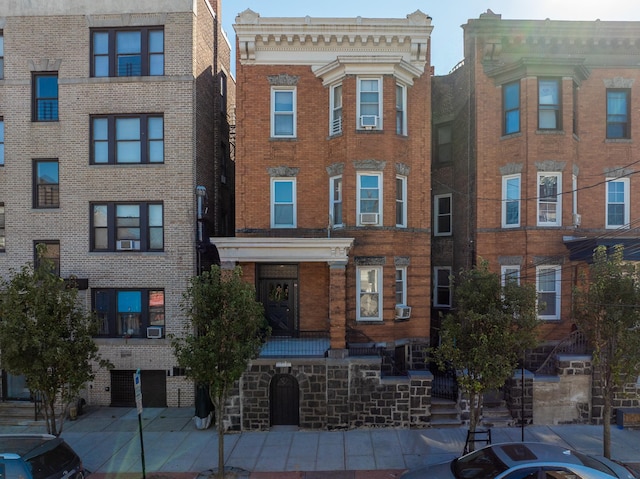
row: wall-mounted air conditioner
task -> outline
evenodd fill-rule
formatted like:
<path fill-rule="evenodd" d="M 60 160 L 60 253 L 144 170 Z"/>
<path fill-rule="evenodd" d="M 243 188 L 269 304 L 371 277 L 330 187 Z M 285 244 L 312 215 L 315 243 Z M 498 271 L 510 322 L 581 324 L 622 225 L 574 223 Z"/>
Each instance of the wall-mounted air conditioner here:
<path fill-rule="evenodd" d="M 581 214 L 574 213 L 573 216 L 573 225 L 577 227 L 579 227 L 581 224 Z"/>
<path fill-rule="evenodd" d="M 373 129 L 377 127 L 378 120 L 378 116 L 376 115 L 361 115 L 360 118 L 360 125 L 362 128 L 369 129 Z"/>
<path fill-rule="evenodd" d="M 154 339 L 158 339 L 162 338 L 163 330 L 164 329 L 160 326 L 149 326 L 151 327 L 147 327 L 147 338 Z"/>
<path fill-rule="evenodd" d="M 409 319 L 411 315 L 411 307 L 402 305 L 397 305 L 395 309 L 396 315 L 395 314 L 396 319 Z"/>
<path fill-rule="evenodd" d="M 359 223 L 362 225 L 377 225 L 379 221 L 379 214 L 377 213 L 360 213 L 360 219 Z"/>
<path fill-rule="evenodd" d="M 116 243 L 116 249 L 124 251 L 129 250 L 140 250 L 140 241 L 132 240 L 118 240 Z"/>

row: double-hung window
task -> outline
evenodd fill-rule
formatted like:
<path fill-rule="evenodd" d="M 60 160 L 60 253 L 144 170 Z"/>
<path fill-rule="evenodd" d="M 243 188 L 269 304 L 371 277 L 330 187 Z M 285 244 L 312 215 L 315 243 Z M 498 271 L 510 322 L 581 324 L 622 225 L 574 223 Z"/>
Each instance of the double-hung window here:
<path fill-rule="evenodd" d="M 330 207 L 331 223 L 333 227 L 340 227 L 344 226 L 343 219 L 343 207 L 342 176 L 335 176 L 330 178 Z"/>
<path fill-rule="evenodd" d="M 541 79 L 538 80 L 538 128 L 542 130 L 561 130 L 561 83 L 559 79 Z"/>
<path fill-rule="evenodd" d="M 405 86 L 400 84 L 396 84 L 396 133 L 399 135 L 407 135 L 407 90 Z"/>
<path fill-rule="evenodd" d="M 49 72 L 47 73 L 37 73 L 32 76 L 32 121 L 37 122 L 58 121 L 58 72 Z"/>
<path fill-rule="evenodd" d="M 537 210 L 538 217 L 537 226 L 562 226 L 562 207 L 561 184 L 561 173 L 538 173 L 538 187 Z"/>
<path fill-rule="evenodd" d="M 0 166 L 3 166 L 5 161 L 5 136 L 4 121 L 3 117 L 0 117 Z"/>
<path fill-rule="evenodd" d="M 520 227 L 520 213 L 521 191 L 521 174 L 502 176 L 502 228 Z"/>
<path fill-rule="evenodd" d="M 331 102 L 330 109 L 331 107 L 330 124 L 330 135 L 336 135 L 342 133 L 342 84 L 338 84 L 331 87 L 330 91 L 331 99 L 330 97 Z"/>
<path fill-rule="evenodd" d="M 395 272 L 395 287 L 396 285 L 395 293 L 396 305 L 407 305 L 407 266 L 398 267 L 397 265 Z"/>
<path fill-rule="evenodd" d="M 163 289 L 93 289 L 92 293 L 93 307 L 99 322 L 99 329 L 98 336 L 112 337 L 163 337 L 165 333 L 165 294 Z M 153 336 L 147 328 L 154 328 Z"/>
<path fill-rule="evenodd" d="M 358 78 L 357 107 L 358 129 L 382 129 L 382 118 L 381 114 L 382 94 L 382 84 L 380 78 Z"/>
<path fill-rule="evenodd" d="M 452 194 L 445 194 L 443 195 L 436 195 L 434 198 L 434 232 L 435 236 L 450 236 L 452 233 Z"/>
<path fill-rule="evenodd" d="M 503 134 L 507 135 L 520 132 L 520 85 L 519 81 L 503 85 Z"/>
<path fill-rule="evenodd" d="M 561 288 L 561 267 L 553 265 L 545 265 L 536 267 L 536 280 L 537 300 L 539 308 L 538 318 L 544 320 L 560 320 Z"/>
<path fill-rule="evenodd" d="M 358 295 L 357 300 L 357 320 L 364 321 L 382 321 L 382 266 L 358 266 L 356 279 Z"/>
<path fill-rule="evenodd" d="M 60 265 L 60 240 L 39 240 L 34 242 L 34 264 L 36 268 L 40 265 L 41 260 L 43 259 L 49 262 L 51 267 L 51 272 L 57 276 L 60 276 L 61 272 Z M 38 246 L 41 245 L 44 249 L 42 257 L 38 257 Z"/>
<path fill-rule="evenodd" d="M 357 202 L 358 208 L 357 215 L 358 219 L 357 226 L 366 226 L 370 225 L 379 226 L 382 224 L 381 204 L 380 200 L 382 197 L 382 175 L 378 173 L 358 173 L 358 195 Z"/>
<path fill-rule="evenodd" d="M 91 35 L 91 77 L 148 76 L 164 75 L 164 27 L 142 27 L 135 29 L 93 29 Z"/>
<path fill-rule="evenodd" d="M 164 162 L 164 121 L 162 115 L 152 114 L 142 114 L 144 115 L 102 116 L 92 116 L 91 121 L 91 164 L 160 163 Z"/>
<path fill-rule="evenodd" d="M 434 297 L 433 302 L 435 307 L 446 308 L 450 308 L 452 304 L 451 269 L 451 267 L 434 267 Z"/>
<path fill-rule="evenodd" d="M 407 227 L 407 176 L 396 176 L 396 227 L 405 228 Z"/>
<path fill-rule="evenodd" d="M 630 89 L 607 89 L 607 116 L 606 135 L 607 139 L 627 139 L 631 137 L 631 133 L 629 121 L 630 117 L 629 113 L 630 103 Z"/>
<path fill-rule="evenodd" d="M 271 228 L 296 228 L 296 181 L 292 178 L 273 178 L 271 182 Z"/>
<path fill-rule="evenodd" d="M 271 137 L 293 138 L 296 137 L 296 88 L 273 87 L 271 91 Z"/>
<path fill-rule="evenodd" d="M 629 178 L 608 178 L 606 182 L 606 228 L 628 228 L 630 220 L 630 195 Z"/>
<path fill-rule="evenodd" d="M 34 160 L 33 167 L 33 208 L 59 208 L 59 164 L 57 159 L 48 159 L 46 160 Z"/>
<path fill-rule="evenodd" d="M 518 285 L 520 284 L 520 265 L 501 265 L 501 281 L 503 288 L 507 283 L 513 282 Z"/>
<path fill-rule="evenodd" d="M 162 251 L 164 248 L 163 203 L 95 203 L 91 205 L 91 251 Z"/>
<path fill-rule="evenodd" d="M 3 202 L 0 202 L 0 252 L 4 252 L 6 247 L 5 223 L 5 206 Z"/>

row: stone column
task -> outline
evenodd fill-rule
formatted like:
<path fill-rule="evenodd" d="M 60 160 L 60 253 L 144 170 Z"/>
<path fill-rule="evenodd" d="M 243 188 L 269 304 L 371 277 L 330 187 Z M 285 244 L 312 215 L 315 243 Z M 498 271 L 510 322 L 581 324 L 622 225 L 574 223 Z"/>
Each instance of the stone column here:
<path fill-rule="evenodd" d="M 337 350 L 333 352 L 330 351 L 331 356 L 344 355 L 346 348 L 346 264 L 338 263 L 329 263 L 330 274 L 329 279 L 329 321 L 330 343 L 331 350 Z"/>

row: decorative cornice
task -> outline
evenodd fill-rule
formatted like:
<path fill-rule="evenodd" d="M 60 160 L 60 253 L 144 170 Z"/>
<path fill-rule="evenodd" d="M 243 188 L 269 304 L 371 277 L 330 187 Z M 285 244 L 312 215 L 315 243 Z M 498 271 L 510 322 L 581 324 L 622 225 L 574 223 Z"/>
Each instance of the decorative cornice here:
<path fill-rule="evenodd" d="M 299 76 L 295 75 L 283 74 L 277 75 L 268 75 L 268 81 L 271 86 L 296 86 L 299 80 Z"/>
<path fill-rule="evenodd" d="M 380 160 L 370 159 L 364 160 L 354 161 L 354 166 L 356 170 L 368 170 L 383 171 L 386 166 L 386 161 Z"/>
<path fill-rule="evenodd" d="M 280 166 L 278 167 L 267 167 L 267 171 L 270 177 L 296 177 L 299 172 L 299 168 L 296 168 L 284 166 Z"/>

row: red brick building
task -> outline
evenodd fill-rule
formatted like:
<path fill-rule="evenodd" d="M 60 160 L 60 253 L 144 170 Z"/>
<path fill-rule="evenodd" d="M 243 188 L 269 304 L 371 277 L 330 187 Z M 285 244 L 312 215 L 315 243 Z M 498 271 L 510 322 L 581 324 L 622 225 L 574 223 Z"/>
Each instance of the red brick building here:
<path fill-rule="evenodd" d="M 435 225 L 431 257 L 434 267 L 454 271 L 472 266 L 480 257 L 489 261 L 491 269 L 536 285 L 542 309 L 540 335 L 542 341 L 553 345 L 567 336 L 572 328 L 572 289 L 581 266 L 585 265 L 597 244 L 624 243 L 628 259 L 638 259 L 638 196 L 633 193 L 637 189 L 638 153 L 634 145 L 640 118 L 633 90 L 640 75 L 638 68 L 637 22 L 588 22 L 505 20 L 490 11 L 464 25 L 465 63 L 445 77 L 435 77 L 432 92 L 434 131 L 433 189 L 434 217 L 444 208 L 452 214 L 442 232 Z M 439 288 L 447 289 L 447 276 L 433 278 Z M 443 301 L 434 305 L 446 310 L 451 304 Z"/>

